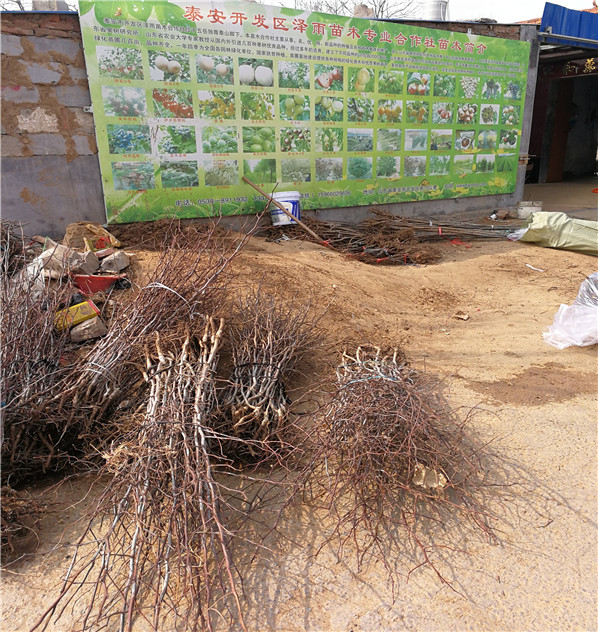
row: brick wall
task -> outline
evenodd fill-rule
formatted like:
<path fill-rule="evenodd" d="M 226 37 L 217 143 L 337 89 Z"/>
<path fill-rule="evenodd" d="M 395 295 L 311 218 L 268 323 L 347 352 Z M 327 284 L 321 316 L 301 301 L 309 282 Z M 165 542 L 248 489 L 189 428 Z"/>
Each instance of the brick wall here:
<path fill-rule="evenodd" d="M 3 13 L 0 22 L 1 37 L 2 93 L 1 144 L 2 166 L 2 217 L 27 221 L 27 232 L 60 236 L 69 222 L 82 220 L 105 221 L 101 182 L 92 114 L 84 110 L 90 101 L 79 23 L 77 14 Z"/>

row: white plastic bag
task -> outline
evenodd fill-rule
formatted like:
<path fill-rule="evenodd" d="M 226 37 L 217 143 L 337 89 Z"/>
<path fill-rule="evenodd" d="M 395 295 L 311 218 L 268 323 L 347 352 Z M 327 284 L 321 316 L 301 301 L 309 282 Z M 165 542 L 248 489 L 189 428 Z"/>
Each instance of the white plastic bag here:
<path fill-rule="evenodd" d="M 559 349 L 563 349 L 572 346 L 589 346 L 598 343 L 598 273 L 594 273 L 583 281 L 574 303 L 570 306 L 562 304 L 556 313 L 553 323 L 543 334 L 545 342 Z"/>

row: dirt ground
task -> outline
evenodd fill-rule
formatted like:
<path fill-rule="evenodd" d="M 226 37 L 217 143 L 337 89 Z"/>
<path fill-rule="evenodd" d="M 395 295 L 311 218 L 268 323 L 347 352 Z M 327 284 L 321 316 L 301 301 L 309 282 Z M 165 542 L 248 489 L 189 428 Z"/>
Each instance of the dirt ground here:
<path fill-rule="evenodd" d="M 551 323 L 559 304 L 572 302 L 584 277 L 597 270 L 595 257 L 500 240 L 473 242 L 470 248 L 443 243 L 441 263 L 427 266 L 376 267 L 362 264 L 319 246 L 300 241 L 270 242 L 253 237 L 235 265 L 240 279 L 263 279 L 264 285 L 284 298 L 311 299 L 316 306 L 330 305 L 321 323 L 326 336 L 322 357 L 313 358 L 312 376 L 328 373 L 338 351 L 363 343 L 401 348 L 414 366 L 443 377 L 452 406 L 479 409 L 472 422 L 477 433 L 491 442 L 497 476 L 503 483 L 492 509 L 497 514 L 498 544 L 448 526 L 445 535 L 460 552 L 438 551 L 438 560 L 456 590 L 440 583 L 428 566 L 406 575 L 418 563 L 415 554 L 407 549 L 394 563 L 405 572 L 394 601 L 382 569 L 373 564 L 356 573 L 350 556 L 339 561 L 329 549 L 316 558 L 311 555 L 325 526 L 325 518 L 299 507 L 289 530 L 297 543 L 282 546 L 245 581 L 249 628 L 254 631 L 373 632 L 408 630 L 426 631 L 528 631 L 597 630 L 597 420 L 597 347 L 557 350 L 542 342 L 542 330 Z M 62 485 L 42 522 L 39 549 L 3 572 L 2 631 L 27 631 L 51 601 L 59 578 L 68 567 L 71 551 L 67 545 L 75 540 L 80 527 L 72 525 L 94 494 L 85 495 L 93 479 L 88 477 Z M 77 609 L 52 629 L 67 632 L 77 620 Z M 156 254 L 138 251 L 136 266 L 142 267 Z"/>

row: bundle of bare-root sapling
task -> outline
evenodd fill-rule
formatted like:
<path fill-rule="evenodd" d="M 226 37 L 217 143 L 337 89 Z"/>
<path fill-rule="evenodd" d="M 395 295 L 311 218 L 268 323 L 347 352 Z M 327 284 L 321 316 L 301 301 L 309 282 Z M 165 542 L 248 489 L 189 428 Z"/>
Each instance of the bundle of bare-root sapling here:
<path fill-rule="evenodd" d="M 229 338 L 233 367 L 228 386 L 224 393 L 222 406 L 226 420 L 225 433 L 242 440 L 237 442 L 239 457 L 243 454 L 251 459 L 275 457 L 297 448 L 293 417 L 286 389 L 297 375 L 301 361 L 314 346 L 316 322 L 311 313 L 309 304 L 300 304 L 295 300 L 284 302 L 273 297 L 261 288 L 248 291 L 236 304 L 236 321 L 230 325 Z"/>
<path fill-rule="evenodd" d="M 336 391 L 314 426 L 312 459 L 308 470 L 319 484 L 323 505 L 330 514 L 333 526 L 328 542 L 337 545 L 339 557 L 348 545 L 354 545 L 359 566 L 368 558 L 383 563 L 394 586 L 399 573 L 395 561 L 410 541 L 419 560 L 414 566 L 430 564 L 442 582 L 446 581 L 431 554 L 436 548 L 446 546 L 435 539 L 434 528 L 450 521 L 465 522 L 486 534 L 491 534 L 483 507 L 481 492 L 483 485 L 481 463 L 482 448 L 464 431 L 467 420 L 459 421 L 443 402 L 436 383 L 404 363 L 396 353 L 386 356 L 379 349 L 359 347 L 354 355 L 343 354 L 343 363 L 337 369 Z"/>
<path fill-rule="evenodd" d="M 218 459 L 214 455 L 214 439 L 211 429 L 215 395 L 215 372 L 223 330 L 223 321 L 198 315 L 194 326 L 179 335 L 157 336 L 145 349 L 144 379 L 149 387 L 145 408 L 128 437 L 105 454 L 106 470 L 112 478 L 98 502 L 85 532 L 79 541 L 61 593 L 36 627 L 46 624 L 53 616 L 60 617 L 71 603 L 84 612 L 80 622 L 80 630 L 117 629 L 130 632 L 139 618 L 152 630 L 212 630 L 215 619 L 221 619 L 245 630 L 229 544 L 232 534 L 227 523 L 227 514 L 235 511 L 228 505 L 216 472 Z"/>
<path fill-rule="evenodd" d="M 23 237 L 8 229 L 2 222 L 2 269 L 0 275 L 0 329 L 2 341 L 2 361 L 0 365 L 0 383 L 2 395 L 2 481 L 16 484 L 33 472 L 51 469 L 54 461 L 59 462 L 64 453 L 59 445 L 65 434 L 60 418 L 47 419 L 42 411 L 53 397 L 59 384 L 70 369 L 63 355 L 68 341 L 68 330 L 57 331 L 56 326 L 56 312 L 69 304 L 73 291 L 71 283 L 59 281 L 50 282 L 46 277 L 44 265 L 38 261 L 32 261 Z"/>
<path fill-rule="evenodd" d="M 247 240 L 245 236 L 235 240 L 219 232 L 215 223 L 208 231 L 194 234 L 175 232 L 169 243 L 165 243 L 159 259 L 147 282 L 121 297 L 114 310 L 107 335 L 95 344 L 81 361 L 77 372 L 66 376 L 55 390 L 52 398 L 44 402 L 39 415 L 44 415 L 47 423 L 55 419 L 67 437 L 76 436 L 75 444 L 65 445 L 63 449 L 72 453 L 72 460 L 97 452 L 114 438 L 118 441 L 121 430 L 112 423 L 115 411 L 125 407 L 132 410 L 139 401 L 138 390 L 144 386 L 139 377 L 138 365 L 143 362 L 143 349 L 147 339 L 157 332 L 166 332 L 192 321 L 200 314 L 217 312 L 216 307 L 224 295 L 229 281 L 228 266 Z"/>

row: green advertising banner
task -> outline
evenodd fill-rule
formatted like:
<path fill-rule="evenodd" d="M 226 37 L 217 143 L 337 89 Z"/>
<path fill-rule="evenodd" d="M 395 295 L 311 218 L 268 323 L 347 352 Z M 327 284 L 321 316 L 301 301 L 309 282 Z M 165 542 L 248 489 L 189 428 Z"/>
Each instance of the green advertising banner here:
<path fill-rule="evenodd" d="M 148 221 L 167 216 L 192 217 L 255 212 L 264 208 L 264 198 L 240 180 L 244 176 L 272 191 L 299 191 L 303 209 L 352 206 L 509 193 L 515 188 L 529 52 L 529 43 L 248 3 L 209 3 L 121 1 L 80 1 L 81 26 L 97 134 L 108 222 Z"/>

